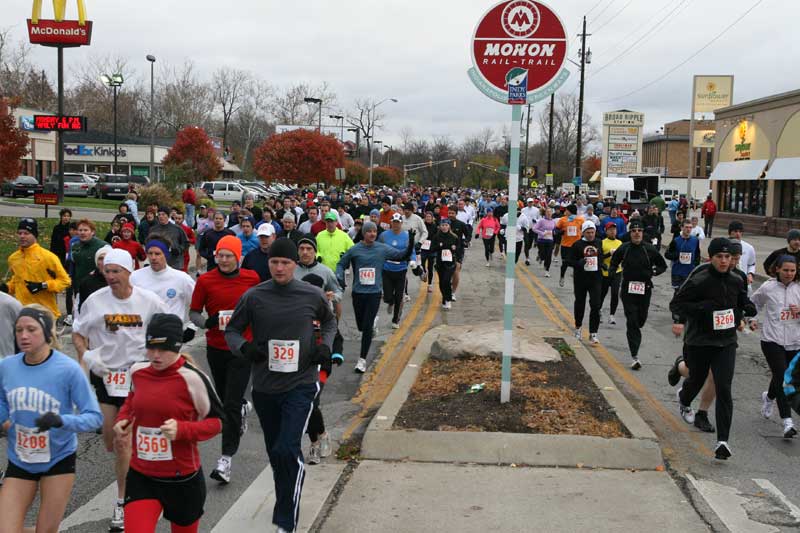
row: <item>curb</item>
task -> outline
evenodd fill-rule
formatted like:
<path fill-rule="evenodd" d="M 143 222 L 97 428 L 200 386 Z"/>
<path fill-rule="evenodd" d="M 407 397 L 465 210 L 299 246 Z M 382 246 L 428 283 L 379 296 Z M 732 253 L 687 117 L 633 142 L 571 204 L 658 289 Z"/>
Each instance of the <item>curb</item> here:
<path fill-rule="evenodd" d="M 435 327 L 424 335 L 407 366 L 367 429 L 362 441 L 361 456 L 367 459 L 432 462 L 494 464 L 521 464 L 533 466 L 605 468 L 612 469 L 654 469 L 663 466 L 661 451 L 655 435 L 588 352 L 574 340 L 565 339 L 595 383 L 633 437 L 608 439 L 600 437 L 568 435 L 541 435 L 483 432 L 439 432 L 391 428 L 416 379 L 420 368 L 429 356 L 431 346 L 437 334 Z M 553 332 L 553 336 L 564 336 Z"/>

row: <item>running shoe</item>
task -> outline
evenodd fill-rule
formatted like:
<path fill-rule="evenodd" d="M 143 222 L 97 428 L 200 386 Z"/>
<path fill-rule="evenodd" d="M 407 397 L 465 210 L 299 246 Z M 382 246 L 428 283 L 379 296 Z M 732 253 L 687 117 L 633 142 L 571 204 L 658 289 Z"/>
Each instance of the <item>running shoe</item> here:
<path fill-rule="evenodd" d="M 560 258 L 556 257 L 552 259 L 554 264 L 559 264 L 559 259 Z"/>
<path fill-rule="evenodd" d="M 559 280 L 559 287 L 562 287 L 562 289 L 565 285 L 565 278 L 563 277 L 562 276 Z"/>
<path fill-rule="evenodd" d="M 282 527 L 278 526 L 276 530 L 276 533 L 292 533 L 287 530 L 283 529 Z"/>
<path fill-rule="evenodd" d="M 312 443 L 310 449 L 308 459 L 308 464 L 315 465 L 321 463 L 321 454 L 320 447 L 319 443 Z"/>
<path fill-rule="evenodd" d="M 797 431 L 794 426 L 792 418 L 786 418 L 782 420 L 784 429 L 783 436 L 786 439 L 790 439 L 797 435 Z"/>
<path fill-rule="evenodd" d="M 767 390 L 762 393 L 762 402 L 761 413 L 763 417 L 768 419 L 772 416 L 774 405 L 774 400 L 769 399 Z"/>
<path fill-rule="evenodd" d="M 678 402 L 679 408 L 679 412 L 682 419 L 688 424 L 693 424 L 695 420 L 695 414 L 693 410 L 690 406 L 684 406 L 681 401 L 680 397 L 680 393 L 682 389 L 677 389 L 676 395 Z"/>
<path fill-rule="evenodd" d="M 457 299 L 456 295 L 452 293 L 450 301 L 453 302 L 455 302 Z"/>
<path fill-rule="evenodd" d="M 364 358 L 359 358 L 355 366 L 355 372 L 363 374 L 366 370 L 366 359 Z"/>
<path fill-rule="evenodd" d="M 582 328 L 576 328 L 574 334 L 574 336 L 578 339 L 580 339 L 582 336 Z"/>
<path fill-rule="evenodd" d="M 600 343 L 597 333 L 590 333 L 590 342 L 592 345 L 596 345 Z"/>
<path fill-rule="evenodd" d="M 709 421 L 707 413 L 704 411 L 699 411 L 695 413 L 694 426 L 704 432 L 714 433 L 715 429 L 714 427 Z"/>
<path fill-rule="evenodd" d="M 428 293 L 432 293 L 433 291 L 433 289 L 432 285 L 428 285 L 427 291 Z"/>
<path fill-rule="evenodd" d="M 638 357 L 634 357 L 630 366 L 631 370 L 640 370 L 642 366 L 640 361 L 639 361 Z"/>
<path fill-rule="evenodd" d="M 683 356 L 679 355 L 675 360 L 668 372 L 668 382 L 670 386 L 676 386 L 680 380 L 681 376 L 679 372 L 679 365 L 682 360 L 683 362 Z"/>
<path fill-rule="evenodd" d="M 485 267 L 490 267 L 490 263 L 488 260 L 485 264 Z"/>
<path fill-rule="evenodd" d="M 551 276 L 549 271 L 546 271 L 545 273 L 545 277 L 547 278 L 551 277 Z"/>
<path fill-rule="evenodd" d="M 225 456 L 221 456 L 218 460 L 217 465 L 210 475 L 211 478 L 224 484 L 229 484 L 231 477 L 231 467 L 232 469 L 231 459 Z"/>
<path fill-rule="evenodd" d="M 608 324 L 614 325 L 617 323 L 616 320 L 615 316 L 613 314 L 609 316 Z"/>
<path fill-rule="evenodd" d="M 444 310 L 450 310 L 452 306 L 450 301 L 445 301 L 442 306 Z"/>
<path fill-rule="evenodd" d="M 331 455 L 332 450 L 330 436 L 327 432 L 319 436 L 320 450 L 321 457 L 325 458 Z"/>
<path fill-rule="evenodd" d="M 72 314 L 68 314 L 64 319 L 64 321 L 63 322 L 65 326 L 67 326 L 71 327 L 73 324 L 73 318 Z"/>
<path fill-rule="evenodd" d="M 526 259 L 525 261 L 525 265 L 528 266 L 530 266 L 530 262 L 529 259 Z"/>
<path fill-rule="evenodd" d="M 411 299 L 410 295 L 406 294 L 404 296 L 404 302 L 410 302 L 411 300 Z"/>
<path fill-rule="evenodd" d="M 400 328 L 400 324 L 397 322 L 392 322 L 391 324 L 391 328 L 394 329 L 398 329 Z"/>
<path fill-rule="evenodd" d="M 247 417 L 253 408 L 252 403 L 246 400 L 242 405 L 241 410 L 240 436 L 243 436 L 248 430 L 248 424 Z"/>
<path fill-rule="evenodd" d="M 718 441 L 715 450 L 715 458 L 721 460 L 726 460 L 732 456 L 732 453 L 726 441 Z"/>
<path fill-rule="evenodd" d="M 124 532 L 124 507 L 122 503 L 117 502 L 115 504 L 111 519 L 109 528 L 109 532 Z"/>

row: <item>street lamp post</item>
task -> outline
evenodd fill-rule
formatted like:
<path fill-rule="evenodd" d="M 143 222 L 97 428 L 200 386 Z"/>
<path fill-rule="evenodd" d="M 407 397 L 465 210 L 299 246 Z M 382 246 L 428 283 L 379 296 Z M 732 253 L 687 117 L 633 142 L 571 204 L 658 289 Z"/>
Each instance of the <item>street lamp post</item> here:
<path fill-rule="evenodd" d="M 322 111 L 322 99 L 318 98 L 309 97 L 305 97 L 304 100 L 307 104 L 308 103 L 318 104 L 319 108 L 319 116 L 318 129 L 318 133 L 322 133 L 321 129 Z"/>
<path fill-rule="evenodd" d="M 150 123 L 151 128 L 150 151 L 149 176 L 151 181 L 155 181 L 154 156 L 154 141 L 155 131 L 154 108 L 154 64 L 156 60 L 155 56 L 151 55 L 147 55 L 146 58 L 151 64 L 151 79 L 150 102 Z"/>
<path fill-rule="evenodd" d="M 117 173 L 118 159 L 117 124 L 117 93 L 118 87 L 122 86 L 124 79 L 122 74 L 117 73 L 110 76 L 106 75 L 102 75 L 101 78 L 102 82 L 107 86 L 112 88 L 113 92 L 113 127 L 114 149 L 114 165 L 112 170 L 112 174 Z"/>
<path fill-rule="evenodd" d="M 391 101 L 397 103 L 399 99 L 393 98 L 386 98 L 373 105 L 371 109 L 371 113 L 368 115 L 370 119 L 369 123 L 371 131 L 374 128 L 375 112 L 377 107 L 387 101 Z M 369 186 L 372 187 L 373 183 L 372 161 L 373 157 L 373 151 L 372 146 L 368 143 L 370 154 L 369 179 Z M 366 137 L 370 138 L 374 137 L 374 132 L 370 132 L 373 134 Z"/>
<path fill-rule="evenodd" d="M 356 146 L 355 157 L 356 159 L 360 158 L 360 134 L 361 130 L 358 128 L 349 128 L 346 130 L 352 132 L 355 134 L 356 142 Z"/>
<path fill-rule="evenodd" d="M 385 161 L 385 165 L 389 166 L 390 162 L 390 154 L 393 149 L 394 148 L 390 145 L 386 145 L 382 146 L 386 149 L 385 157 L 386 157 Z"/>
<path fill-rule="evenodd" d="M 372 186 L 372 173 L 373 165 L 374 145 L 377 144 L 382 144 L 382 141 L 376 140 L 370 144 L 370 151 L 369 174 L 369 184 L 371 188 Z"/>
<path fill-rule="evenodd" d="M 329 115 L 329 118 L 340 121 L 340 139 L 343 144 L 344 142 L 344 119 L 345 117 L 341 115 Z"/>

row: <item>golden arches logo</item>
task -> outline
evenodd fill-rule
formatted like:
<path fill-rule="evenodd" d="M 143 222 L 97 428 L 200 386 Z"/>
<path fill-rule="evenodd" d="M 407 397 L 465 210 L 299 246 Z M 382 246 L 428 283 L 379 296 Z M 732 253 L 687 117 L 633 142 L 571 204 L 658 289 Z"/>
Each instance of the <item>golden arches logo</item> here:
<path fill-rule="evenodd" d="M 54 17 L 57 22 L 63 21 L 65 17 L 67 0 L 53 0 Z M 32 24 L 38 24 L 40 18 L 42 13 L 42 0 L 34 0 L 31 21 Z M 78 12 L 78 21 L 80 26 L 84 26 L 86 23 L 86 10 L 84 0 L 77 0 Z"/>

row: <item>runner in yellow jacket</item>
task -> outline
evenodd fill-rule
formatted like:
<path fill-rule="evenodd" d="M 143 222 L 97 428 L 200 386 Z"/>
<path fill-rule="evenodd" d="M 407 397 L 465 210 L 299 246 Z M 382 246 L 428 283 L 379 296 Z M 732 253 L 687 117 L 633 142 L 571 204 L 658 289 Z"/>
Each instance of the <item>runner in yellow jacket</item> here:
<path fill-rule="evenodd" d="M 340 258 L 343 254 L 353 246 L 353 242 L 347 234 L 336 227 L 336 216 L 330 211 L 325 217 L 326 229 L 320 232 L 316 235 L 317 250 L 321 262 L 335 272 Z"/>
<path fill-rule="evenodd" d="M 19 220 L 17 233 L 20 248 L 9 257 L 8 263 L 12 276 L 8 284 L 9 293 L 14 296 L 23 306 L 34 303 L 40 304 L 51 310 L 56 317 L 60 316 L 56 295 L 65 290 L 71 285 L 70 277 L 64 269 L 59 258 L 51 252 L 41 247 L 37 242 L 38 234 L 38 225 L 35 219 L 26 217 Z"/>

